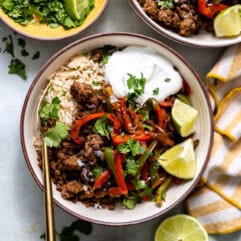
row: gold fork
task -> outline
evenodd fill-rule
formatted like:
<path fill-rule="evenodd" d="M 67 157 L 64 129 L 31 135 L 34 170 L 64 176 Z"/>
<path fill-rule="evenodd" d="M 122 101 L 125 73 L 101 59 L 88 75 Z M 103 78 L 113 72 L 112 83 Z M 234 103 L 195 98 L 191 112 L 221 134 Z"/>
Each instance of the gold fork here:
<path fill-rule="evenodd" d="M 48 148 L 44 140 L 43 139 L 42 150 L 42 160 L 43 170 L 44 188 L 44 192 L 45 212 L 45 216 L 46 236 L 46 240 L 49 241 L 55 241 L 55 236 L 56 238 L 55 231 L 55 225 L 54 216 L 53 203 L 52 192 L 51 179 L 49 163 L 48 152 Z M 50 81 L 47 86 L 43 92 L 40 98 L 37 109 L 37 116 L 39 124 L 40 125 L 41 124 L 39 116 L 39 109 L 46 94 L 50 85 Z"/>

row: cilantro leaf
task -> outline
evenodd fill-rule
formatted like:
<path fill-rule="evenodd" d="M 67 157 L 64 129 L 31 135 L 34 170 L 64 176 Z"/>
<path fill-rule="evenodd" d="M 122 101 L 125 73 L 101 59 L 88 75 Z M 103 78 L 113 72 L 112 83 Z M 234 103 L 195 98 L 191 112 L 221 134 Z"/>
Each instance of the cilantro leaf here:
<path fill-rule="evenodd" d="M 109 124 L 108 126 L 108 121 L 107 116 L 102 116 L 104 117 L 99 118 L 96 122 L 93 128 L 93 131 L 97 134 L 101 135 L 102 136 L 107 136 L 105 137 L 109 138 L 110 128 Z"/>
<path fill-rule="evenodd" d="M 125 171 L 128 174 L 134 176 L 136 176 L 139 170 L 139 168 L 134 158 L 132 157 L 127 156 L 126 160 Z"/>
<path fill-rule="evenodd" d="M 165 7 L 169 8 L 170 9 L 174 8 L 174 5 L 173 0 L 158 0 L 158 6 L 162 8 Z"/>
<path fill-rule="evenodd" d="M 97 167 L 92 170 L 94 171 L 92 171 L 95 177 L 95 179 L 97 179 L 103 171 L 103 168 L 101 167 Z"/>
<path fill-rule="evenodd" d="M 138 195 L 136 194 L 138 193 L 132 192 L 126 197 L 125 197 L 122 203 L 126 208 L 132 210 L 130 209 L 134 209 L 137 203 L 140 203 L 140 199 Z"/>
<path fill-rule="evenodd" d="M 58 97 L 54 97 L 52 100 L 51 104 L 46 101 L 45 101 L 43 105 L 39 110 L 39 115 L 41 119 L 41 120 L 45 122 L 51 118 L 53 118 L 57 120 L 59 119 L 58 113 L 59 109 L 60 99 Z"/>
<path fill-rule="evenodd" d="M 158 95 L 159 93 L 159 88 L 157 86 L 157 88 L 153 90 L 153 95 Z"/>
<path fill-rule="evenodd" d="M 8 66 L 9 70 L 8 73 L 11 74 L 15 74 L 19 76 L 20 77 L 25 80 L 27 79 L 25 67 L 26 67 L 24 63 L 20 60 L 16 58 L 13 58 L 10 62 L 10 64 Z"/>
<path fill-rule="evenodd" d="M 77 231 L 86 235 L 89 235 L 92 231 L 92 224 L 86 221 L 80 220 L 75 220 L 71 225 L 64 227 L 60 233 L 58 234 L 59 236 L 60 241 L 80 241 L 80 237 L 76 234 L 76 230 Z M 46 235 L 44 232 L 40 237 L 40 239 L 42 239 L 46 240 Z"/>
<path fill-rule="evenodd" d="M 38 50 L 32 57 L 33 60 L 38 59 L 40 56 L 40 52 Z"/>
<path fill-rule="evenodd" d="M 63 139 L 67 137 L 69 129 L 70 129 L 68 125 L 59 121 L 56 121 L 55 127 L 50 129 L 44 133 L 44 141 L 46 142 L 47 146 L 52 147 L 58 147 L 60 143 Z"/>
<path fill-rule="evenodd" d="M 137 78 L 137 77 L 131 74 L 128 74 L 129 78 L 127 81 L 127 85 L 129 90 L 129 92 L 127 96 L 127 101 L 133 101 L 139 96 L 144 93 L 145 86 L 146 82 L 146 78 L 143 77 L 143 74 L 141 74 L 141 78 Z"/>
<path fill-rule="evenodd" d="M 129 139 L 126 143 L 119 144 L 117 148 L 121 153 L 128 153 L 130 152 L 132 156 L 137 156 L 135 155 L 143 154 L 145 150 L 145 148 L 144 147 L 140 145 L 140 143 L 133 139 Z"/>

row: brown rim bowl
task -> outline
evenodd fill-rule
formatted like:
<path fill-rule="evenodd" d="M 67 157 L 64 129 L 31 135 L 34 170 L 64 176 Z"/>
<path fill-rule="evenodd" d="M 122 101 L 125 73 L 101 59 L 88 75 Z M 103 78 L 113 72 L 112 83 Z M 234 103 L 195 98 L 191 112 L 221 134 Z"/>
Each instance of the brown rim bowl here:
<path fill-rule="evenodd" d="M 223 47 L 228 46 L 239 43 L 241 42 L 241 34 L 238 36 L 226 38 L 219 38 L 215 37 L 212 33 L 209 33 L 204 30 L 200 31 L 201 32 L 197 34 L 189 37 L 182 36 L 177 33 L 162 26 L 155 21 L 147 15 L 137 0 L 129 0 L 130 5 L 132 6 L 134 10 L 137 14 L 147 25 L 158 33 L 165 37 L 181 44 L 182 44 L 195 47 Z"/>
<path fill-rule="evenodd" d="M 40 188 L 43 189 L 43 182 L 42 173 L 38 165 L 37 156 L 33 143 L 38 127 L 36 120 L 37 105 L 43 90 L 46 86 L 48 76 L 75 55 L 75 54 L 106 45 L 113 45 L 119 47 L 134 45 L 149 46 L 166 58 L 177 68 L 182 76 L 190 86 L 192 90 L 191 99 L 193 106 L 198 110 L 199 114 L 195 130 L 195 138 L 199 139 L 199 144 L 195 151 L 196 159 L 196 175 L 193 179 L 182 184 L 171 187 L 166 194 L 166 199 L 162 206 L 158 208 L 155 202 L 144 202 L 137 205 L 135 209 L 129 210 L 119 206 L 113 211 L 104 209 L 88 208 L 79 202 L 75 203 L 63 199 L 53 183 L 53 197 L 55 204 L 67 212 L 78 218 L 100 224 L 116 226 L 141 223 L 162 215 L 172 209 L 184 200 L 197 184 L 204 171 L 209 159 L 213 137 L 213 125 L 212 114 L 208 97 L 205 87 L 195 71 L 187 61 L 179 54 L 164 44 L 152 38 L 138 34 L 126 33 L 106 33 L 90 36 L 76 41 L 62 49 L 47 61 L 36 76 L 31 85 L 28 91 L 22 108 L 20 129 L 22 149 L 26 162 L 28 168 L 34 179 Z"/>

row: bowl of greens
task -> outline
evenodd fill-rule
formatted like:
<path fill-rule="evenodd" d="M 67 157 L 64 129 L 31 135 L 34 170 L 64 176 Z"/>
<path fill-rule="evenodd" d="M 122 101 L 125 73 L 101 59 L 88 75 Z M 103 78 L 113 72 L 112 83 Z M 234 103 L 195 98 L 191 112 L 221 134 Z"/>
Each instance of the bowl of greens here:
<path fill-rule="evenodd" d="M 24 156 L 28 167 L 39 187 L 43 188 L 41 148 L 44 141 L 48 147 L 49 161 L 53 186 L 53 197 L 56 204 L 72 215 L 91 222 L 114 226 L 140 223 L 157 217 L 169 211 L 186 198 L 198 182 L 207 164 L 211 150 L 213 134 L 212 115 L 207 94 L 202 82 L 192 67 L 177 53 L 161 42 L 146 36 L 128 33 L 107 33 L 87 37 L 79 40 L 62 49 L 47 62 L 34 79 L 24 102 L 21 118 L 21 139 Z"/>
<path fill-rule="evenodd" d="M 25 36 L 36 39 L 45 40 L 55 40 L 62 39 L 73 36 L 83 31 L 95 22 L 102 15 L 108 4 L 109 0 L 68 0 L 62 1 L 58 0 L 46 1 L 39 1 L 33 0 L 27 1 L 11 0 L 2 0 L 0 3 L 0 18 L 4 23 L 15 31 Z"/>

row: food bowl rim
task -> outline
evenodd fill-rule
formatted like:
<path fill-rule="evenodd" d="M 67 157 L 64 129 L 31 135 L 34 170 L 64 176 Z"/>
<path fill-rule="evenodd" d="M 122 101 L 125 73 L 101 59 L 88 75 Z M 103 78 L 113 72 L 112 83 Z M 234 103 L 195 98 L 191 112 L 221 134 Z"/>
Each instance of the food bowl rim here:
<path fill-rule="evenodd" d="M 176 200 L 168 207 L 155 214 L 145 218 L 134 221 L 118 222 L 113 223 L 109 222 L 104 222 L 83 216 L 79 214 L 74 213 L 55 199 L 53 199 L 54 203 L 62 209 L 68 213 L 76 217 L 93 223 L 100 224 L 108 226 L 123 226 L 142 223 L 153 219 L 158 217 L 171 210 L 185 199 L 191 192 L 197 184 L 206 168 L 208 163 L 211 152 L 211 148 L 213 143 L 213 133 L 214 131 L 212 113 L 209 98 L 204 85 L 202 81 L 192 66 L 178 53 L 165 44 L 151 37 L 135 33 L 123 32 L 113 32 L 109 33 L 105 33 L 95 34 L 78 40 L 66 46 L 53 55 L 42 67 L 32 82 L 26 95 L 23 105 L 21 113 L 20 124 L 20 137 L 23 154 L 28 168 L 33 178 L 42 191 L 43 189 L 43 184 L 39 181 L 31 164 L 25 144 L 24 131 L 26 127 L 25 127 L 24 123 L 26 110 L 28 105 L 28 101 L 30 97 L 35 86 L 42 74 L 54 60 L 70 49 L 87 41 L 104 37 L 110 37 L 114 36 L 127 37 L 139 38 L 153 43 L 159 45 L 159 46 L 168 50 L 183 62 L 196 78 L 200 86 L 205 97 L 209 112 L 210 120 L 210 135 L 208 151 L 204 162 L 199 174 L 193 182 L 192 184 L 184 195 Z"/>
<path fill-rule="evenodd" d="M 48 41 L 55 41 L 62 40 L 73 37 L 81 33 L 93 25 L 103 14 L 107 8 L 107 7 L 110 2 L 110 0 L 106 0 L 105 4 L 102 8 L 101 10 L 95 17 L 92 21 L 83 28 L 78 31 L 74 32 L 71 34 L 60 37 L 53 37 L 49 38 L 45 37 L 39 37 L 28 34 L 23 31 L 22 31 L 17 28 L 16 29 L 12 27 L 12 26 L 9 22 L 4 20 L 3 17 L 0 16 L 0 21 L 5 24 L 8 28 L 17 33 L 25 37 L 30 38 L 35 40 Z M 74 27 L 77 28 L 81 28 L 81 24 L 80 26 Z M 5 12 L 4 14 L 6 14 Z"/>
<path fill-rule="evenodd" d="M 241 35 L 237 36 L 233 38 L 228 38 L 222 39 L 224 40 L 219 43 L 212 43 L 208 41 L 206 42 L 198 42 L 198 43 L 191 40 L 187 37 L 180 36 L 176 33 L 170 29 L 166 29 L 166 33 L 164 30 L 166 28 L 162 26 L 157 23 L 148 16 L 144 11 L 145 10 L 141 10 L 140 11 L 141 7 L 137 1 L 138 0 L 129 0 L 129 2 L 132 7 L 138 16 L 152 29 L 163 36 L 167 38 L 180 44 L 192 47 L 207 48 L 217 48 L 230 46 L 241 42 Z M 168 33 L 173 33 L 171 34 Z"/>

